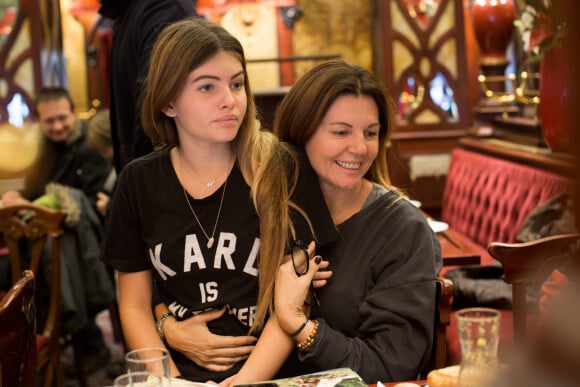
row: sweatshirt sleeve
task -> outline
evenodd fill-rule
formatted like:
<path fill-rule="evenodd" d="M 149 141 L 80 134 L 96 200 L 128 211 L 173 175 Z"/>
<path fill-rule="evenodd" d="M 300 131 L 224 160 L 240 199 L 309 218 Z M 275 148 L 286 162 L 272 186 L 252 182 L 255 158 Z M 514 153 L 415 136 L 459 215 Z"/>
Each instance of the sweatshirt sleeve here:
<path fill-rule="evenodd" d="M 441 260 L 440 247 L 437 239 L 423 218 L 406 209 L 400 211 L 394 210 L 387 216 L 381 211 L 375 211 L 374 220 L 365 218 L 359 231 L 349 230 L 344 234 L 346 238 L 355 238 L 358 251 L 349 248 L 349 243 L 345 242 L 346 250 L 352 262 L 367 266 L 361 272 L 367 285 L 361 297 L 362 301 L 353 308 L 358 314 L 354 319 L 360 328 L 353 328 L 353 332 L 335 329 L 337 321 L 354 318 L 340 313 L 350 313 L 347 305 L 333 313 L 322 313 L 315 342 L 308 352 L 299 352 L 300 360 L 318 369 L 349 367 L 354 370 L 368 383 L 415 379 L 423 369 L 430 355 L 434 332 L 436 276 Z M 356 278 L 349 282 L 342 280 L 343 292 L 356 292 Z M 367 262 L 365 256 L 374 257 Z M 377 228 L 368 225 L 375 223 Z"/>

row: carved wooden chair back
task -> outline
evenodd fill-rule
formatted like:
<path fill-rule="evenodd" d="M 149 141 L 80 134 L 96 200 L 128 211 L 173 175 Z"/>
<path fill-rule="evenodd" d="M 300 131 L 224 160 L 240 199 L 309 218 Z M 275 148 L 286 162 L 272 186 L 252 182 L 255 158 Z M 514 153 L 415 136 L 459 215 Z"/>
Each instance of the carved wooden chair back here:
<path fill-rule="evenodd" d="M 513 307 L 513 325 L 514 343 L 517 348 L 521 348 L 526 343 L 526 318 L 527 314 L 526 301 L 526 284 L 535 281 L 541 281 L 547 278 L 554 269 L 560 266 L 571 257 L 568 253 L 571 246 L 580 239 L 580 234 L 560 234 L 522 243 L 508 243 L 492 242 L 488 247 L 489 253 L 503 265 L 503 281 L 512 285 Z"/>
<path fill-rule="evenodd" d="M 436 295 L 435 302 L 437 307 L 436 310 L 433 344 L 430 359 L 425 374 L 432 370 L 445 367 L 446 363 L 447 340 L 446 335 L 447 328 L 450 324 L 451 308 L 451 303 L 454 286 L 451 280 L 438 275 L 436 279 Z"/>
<path fill-rule="evenodd" d="M 0 352 L 0 386 L 31 387 L 35 386 L 36 348 L 36 315 L 34 309 L 34 297 L 35 283 L 33 271 L 25 270 L 21 276 L 0 301 Z"/>
<path fill-rule="evenodd" d="M 52 385 L 54 380 L 61 387 L 64 382 L 60 356 L 61 348 L 60 344 L 61 328 L 61 276 L 60 239 L 63 233 L 64 212 L 34 205 L 25 204 L 0 208 L 0 231 L 8 248 L 10 260 L 13 283 L 17 282 L 23 269 L 30 269 L 38 280 L 40 271 L 43 266 L 41 261 L 46 255 L 47 242 L 50 243 L 50 273 L 46 273 L 50 279 L 50 288 L 48 314 L 44 327 L 40 327 L 42 332 L 37 341 L 44 344 L 38 346 L 36 365 L 38 370 L 42 370 L 45 386 Z"/>

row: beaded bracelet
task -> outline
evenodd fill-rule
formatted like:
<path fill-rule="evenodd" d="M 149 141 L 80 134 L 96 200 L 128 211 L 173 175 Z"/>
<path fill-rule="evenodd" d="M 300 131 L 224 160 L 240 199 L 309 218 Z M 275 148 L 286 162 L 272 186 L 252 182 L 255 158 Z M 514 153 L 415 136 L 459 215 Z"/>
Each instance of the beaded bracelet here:
<path fill-rule="evenodd" d="M 303 342 L 297 344 L 297 348 L 301 351 L 306 351 L 310 349 L 315 340 L 318 328 L 318 324 L 319 324 L 317 320 L 310 320 L 314 323 L 314 327 L 310 333 Z"/>

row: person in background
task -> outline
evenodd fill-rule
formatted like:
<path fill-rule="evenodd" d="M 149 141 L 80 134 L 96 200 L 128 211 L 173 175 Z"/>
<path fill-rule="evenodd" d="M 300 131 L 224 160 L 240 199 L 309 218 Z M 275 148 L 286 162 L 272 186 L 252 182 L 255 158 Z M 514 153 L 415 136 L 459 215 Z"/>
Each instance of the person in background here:
<path fill-rule="evenodd" d="M 288 248 L 287 239 L 324 241 L 336 234 L 312 170 L 309 181 L 301 168 L 295 177 L 290 169 L 296 166 L 293 153 L 270 132 L 261 131 L 247 73 L 244 53 L 240 42 L 220 26 L 200 18 L 188 18 L 172 24 L 162 30 L 152 50 L 150 67 L 144 89 L 141 113 L 144 131 L 158 146 L 157 151 L 131 161 L 120 173 L 110 213 L 103 259 L 118 271 L 120 315 L 127 344 L 130 349 L 167 346 L 171 354 L 170 375 L 196 381 L 221 380 L 236 374 L 236 383 L 271 378 L 274 374 L 268 363 L 281 364 L 291 349 L 290 343 L 274 318 L 266 319 L 272 309 L 273 277 Z M 237 373 L 252 350 L 254 363 Z M 174 340 L 178 332 L 186 332 L 186 341 Z M 286 340 L 286 350 L 280 352 L 279 339 Z M 303 194 L 302 200 L 294 202 L 295 194 Z M 255 350 L 253 343 L 264 328 Z"/>
<path fill-rule="evenodd" d="M 96 208 L 100 215 L 105 218 L 107 214 L 110 201 L 110 196 L 112 195 L 117 178 L 116 170 L 113 166 L 113 159 L 114 155 L 113 146 L 111 138 L 110 121 L 110 114 L 108 109 L 97 112 L 91 119 L 88 125 L 86 137 L 86 143 L 88 148 L 98 153 L 106 160 L 110 162 L 110 170 L 101 190 L 97 194 Z"/>
<path fill-rule="evenodd" d="M 86 146 L 85 141 L 87 122 L 78 118 L 75 113 L 74 103 L 68 91 L 60 87 L 46 87 L 39 91 L 34 102 L 34 112 L 37 119 L 36 125 L 42 136 L 40 155 L 31 168 L 25 179 L 25 189 L 21 192 L 4 192 L 2 199 L 4 205 L 25 201 L 31 201 L 45 194 L 45 188 L 48 183 L 57 183 L 79 189 L 83 192 L 92 203 L 96 202 L 97 193 L 101 188 L 109 170 L 106 160 Z"/>
<path fill-rule="evenodd" d="M 85 372 L 90 373 L 108 363 L 111 354 L 104 341 L 103 333 L 95 320 L 97 313 L 103 309 L 112 294 L 111 289 L 79 287 L 75 284 L 81 283 L 81 287 L 88 282 L 82 276 L 89 272 L 94 275 L 100 267 L 104 270 L 104 265 L 97 259 L 99 243 L 88 243 L 102 238 L 101 225 L 96 215 L 95 205 L 98 193 L 107 177 L 109 171 L 108 162 L 85 145 L 87 122 L 76 117 L 74 103 L 68 91 L 60 87 L 46 87 L 39 91 L 34 102 L 34 111 L 38 121 L 36 125 L 42 136 L 40 155 L 25 178 L 25 188 L 22 192 L 10 191 L 2 193 L 2 201 L 5 206 L 34 202 L 38 204 L 53 183 L 58 183 L 59 191 L 67 191 L 69 187 L 79 193 L 86 205 L 75 204 L 83 220 L 95 217 L 97 230 L 89 227 L 80 230 L 77 225 L 68 227 L 63 238 L 63 268 L 72 278 L 63 285 L 63 312 L 73 310 L 72 317 L 62 320 L 63 332 L 68 333 L 77 332 L 82 339 L 83 360 Z M 85 256 L 67 255 L 64 251 L 78 251 L 68 246 L 76 246 Z M 36 302 L 40 320 L 45 313 L 41 300 Z M 69 271 L 70 267 L 77 267 L 87 265 L 80 271 Z M 66 309 L 72 304 L 66 301 L 74 298 L 72 309 Z M 78 260 L 78 264 L 68 264 L 69 260 Z M 65 371 L 74 372 L 73 367 L 65 367 Z M 87 292 L 93 292 L 90 299 L 85 298 Z M 83 235 L 78 238 L 76 233 Z"/>
<path fill-rule="evenodd" d="M 275 114 L 274 130 L 281 140 L 303 148 L 311 165 L 317 174 L 322 192 L 335 225 L 341 237 L 333 243 L 316 246 L 316 253 L 329 261 L 333 276 L 316 292 L 318 301 L 309 300 L 313 269 L 300 277 L 295 267 L 301 254 L 298 250 L 293 258 L 280 266 L 275 282 L 275 314 L 281 327 L 296 342 L 296 350 L 278 376 L 283 377 L 342 367 L 351 367 L 368 383 L 408 380 L 416 378 L 426 365 L 431 351 L 435 313 L 435 278 L 442 266 L 440 245 L 422 213 L 416 208 L 390 183 L 387 166 L 387 142 L 394 129 L 392 109 L 385 91 L 375 77 L 366 69 L 340 61 L 330 61 L 314 67 L 298 80 L 281 102 Z"/>
<path fill-rule="evenodd" d="M 111 76 L 110 83 L 110 105 L 111 129 L 114 148 L 115 167 L 118 173 L 129 161 L 152 151 L 153 147 L 149 138 L 145 134 L 140 120 L 139 105 L 139 95 L 148 70 L 150 53 L 159 31 L 166 25 L 183 18 L 196 15 L 195 6 L 197 1 L 187 0 L 101 0 L 100 14 L 114 21 L 110 69 Z"/>

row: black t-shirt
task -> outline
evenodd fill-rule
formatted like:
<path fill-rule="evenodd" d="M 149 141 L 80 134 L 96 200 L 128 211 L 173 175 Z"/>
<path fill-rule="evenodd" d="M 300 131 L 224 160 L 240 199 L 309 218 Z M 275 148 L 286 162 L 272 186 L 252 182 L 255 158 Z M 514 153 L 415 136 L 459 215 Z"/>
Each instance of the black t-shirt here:
<path fill-rule="evenodd" d="M 215 242 L 211 248 L 207 248 L 207 238 L 199 227 L 186 201 L 184 192 L 171 164 L 169 153 L 165 151 L 144 156 L 128 164 L 120 175 L 113 200 L 103 258 L 119 272 L 135 272 L 152 269 L 160 299 L 164 302 L 178 319 L 189 317 L 194 313 L 213 308 L 228 307 L 224 316 L 208 325 L 212 333 L 228 335 L 246 335 L 253 321 L 258 291 L 257 262 L 259 247 L 259 220 L 250 197 L 250 190 L 236 164 L 228 177 L 221 213 L 214 236 Z M 334 227 L 316 181 L 308 165 L 300 178 L 309 184 L 299 184 L 309 188 L 300 190 L 302 199 L 307 200 L 305 210 L 318 212 L 311 217 L 316 230 L 321 230 L 323 244 L 334 237 Z M 224 186 L 208 197 L 198 200 L 188 197 L 191 205 L 206 232 L 211 235 L 218 211 Z M 199 367 L 176 351 L 171 351 L 173 358 L 184 377 L 197 381 L 220 380 L 237 372 L 242 362 L 228 372 L 215 373 Z M 304 240 L 308 239 L 307 231 L 297 230 Z"/>

